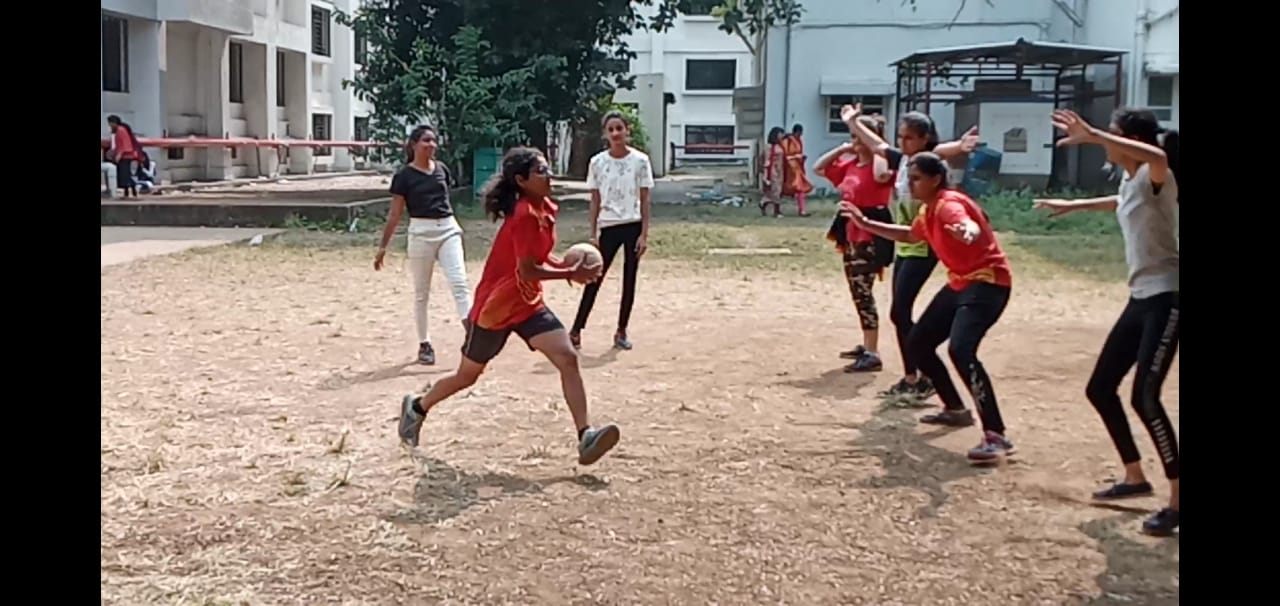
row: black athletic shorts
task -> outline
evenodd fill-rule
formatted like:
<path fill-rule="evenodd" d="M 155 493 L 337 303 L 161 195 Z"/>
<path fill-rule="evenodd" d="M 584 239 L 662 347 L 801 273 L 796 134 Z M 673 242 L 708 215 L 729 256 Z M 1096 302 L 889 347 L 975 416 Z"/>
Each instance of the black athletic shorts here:
<path fill-rule="evenodd" d="M 551 331 L 564 329 L 563 323 L 548 309 L 544 307 L 532 316 L 514 327 L 498 330 L 487 329 L 470 324 L 461 352 L 464 357 L 479 364 L 486 364 L 500 353 L 512 333 L 517 334 L 527 345 L 532 338 Z"/>

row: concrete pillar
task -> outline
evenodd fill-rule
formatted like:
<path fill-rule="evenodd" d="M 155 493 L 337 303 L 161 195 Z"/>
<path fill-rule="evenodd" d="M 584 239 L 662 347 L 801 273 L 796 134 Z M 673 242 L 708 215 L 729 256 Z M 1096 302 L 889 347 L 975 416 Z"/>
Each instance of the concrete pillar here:
<path fill-rule="evenodd" d="M 197 30 L 196 53 L 197 76 L 196 81 L 197 102 L 204 119 L 206 135 L 213 138 L 222 138 L 227 135 L 230 122 L 228 94 L 229 76 L 228 47 L 229 35 L 214 29 L 201 27 Z M 233 177 L 230 148 L 207 148 L 201 152 L 203 156 L 202 168 L 203 178 L 211 180 L 224 180 Z"/>
<path fill-rule="evenodd" d="M 133 112 L 132 125 L 137 136 L 142 137 L 162 136 L 163 126 L 162 102 L 163 88 L 163 81 L 161 77 L 161 27 L 159 22 L 139 20 L 129 20 L 129 60 L 130 100 Z"/>
<path fill-rule="evenodd" d="M 332 70 L 329 80 L 330 91 L 333 102 L 333 131 L 332 136 L 333 140 L 348 141 L 354 139 L 354 120 L 352 92 L 343 88 L 342 83 L 354 78 L 354 31 L 349 27 L 339 24 L 334 20 L 331 32 L 333 62 L 330 66 Z M 351 171 L 354 166 L 354 160 L 349 148 L 334 148 L 332 171 Z M 349 0 L 335 0 L 335 6 L 338 10 L 347 11 L 351 9 Z"/>
<path fill-rule="evenodd" d="M 248 135 L 260 139 L 269 139 L 276 123 L 275 86 L 275 46 L 245 42 L 243 59 L 244 69 L 244 107 Z M 264 149 L 251 150 L 247 149 L 243 151 L 249 154 L 248 163 L 252 176 L 272 176 L 276 163 L 274 150 Z"/>
<path fill-rule="evenodd" d="M 286 106 L 285 111 L 289 125 L 289 138 L 307 139 L 311 128 L 310 95 L 311 79 L 311 69 L 305 54 L 293 52 L 286 52 Z M 290 174 L 309 174 L 313 172 L 313 152 L 310 148 L 296 147 L 289 150 L 288 167 Z"/>

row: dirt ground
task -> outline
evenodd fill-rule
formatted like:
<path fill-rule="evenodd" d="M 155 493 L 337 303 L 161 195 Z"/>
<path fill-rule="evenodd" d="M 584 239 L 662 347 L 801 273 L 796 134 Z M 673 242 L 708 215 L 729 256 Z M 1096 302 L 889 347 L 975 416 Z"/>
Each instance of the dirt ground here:
<path fill-rule="evenodd" d="M 433 369 L 408 364 L 415 350 L 408 281 L 398 256 L 387 273 L 372 272 L 368 250 L 265 247 L 194 252 L 102 269 L 102 603 L 229 604 L 1177 604 L 1179 543 L 1140 536 L 1139 520 L 1161 500 L 1139 500 L 1130 511 L 1090 507 L 1088 492 L 1120 472 L 1116 456 L 1082 389 L 1097 351 L 1125 296 L 1124 286 L 1070 277 L 1020 279 L 1010 306 L 981 349 L 1020 456 L 995 471 L 972 468 L 962 454 L 979 439 L 978 428 L 936 432 L 914 422 L 920 411 L 883 407 L 874 394 L 898 378 L 890 370 L 870 377 L 845 375 L 835 354 L 857 339 L 851 306 L 839 273 L 756 273 L 656 259 L 645 262 L 632 329 L 635 351 L 609 352 L 620 281 L 610 275 L 585 338 L 583 365 L 595 420 L 619 422 L 624 438 L 616 450 L 592 468 L 577 468 L 571 424 L 551 365 L 513 340 L 477 386 L 431 413 L 416 461 L 397 445 L 393 423 L 400 397 L 455 365 L 462 336 L 442 277 L 437 276 L 430 308 L 441 365 Z M 556 282 L 548 285 L 550 305 L 568 322 L 579 291 Z M 1159 498 L 1168 495 L 1149 439 L 1133 420 Z M 1176 363 L 1164 395 L 1176 424 L 1178 387 Z M 899 368 L 894 346 L 885 346 L 887 369 Z"/>

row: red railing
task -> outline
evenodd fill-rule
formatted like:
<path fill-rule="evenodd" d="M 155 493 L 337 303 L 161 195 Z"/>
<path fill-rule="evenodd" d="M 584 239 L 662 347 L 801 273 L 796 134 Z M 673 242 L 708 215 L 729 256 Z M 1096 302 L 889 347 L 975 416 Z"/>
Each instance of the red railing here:
<path fill-rule="evenodd" d="M 312 148 L 331 147 L 360 148 L 385 147 L 393 146 L 393 144 L 365 141 L 308 140 L 296 139 L 217 138 L 200 137 L 192 136 L 188 137 L 163 137 L 159 138 L 141 137 L 137 140 L 143 147 L 160 148 L 214 148 L 255 147 L 276 149 L 294 147 Z M 109 149 L 110 139 L 101 139 L 102 149 Z"/>
<path fill-rule="evenodd" d="M 729 144 L 697 144 L 679 145 L 675 143 L 670 143 L 671 152 L 669 164 L 671 170 L 677 169 L 678 150 L 684 150 L 686 157 L 690 154 L 711 155 L 725 156 L 732 159 L 740 159 L 749 160 L 749 158 L 740 158 L 733 153 L 739 150 L 751 150 L 751 145 Z"/>

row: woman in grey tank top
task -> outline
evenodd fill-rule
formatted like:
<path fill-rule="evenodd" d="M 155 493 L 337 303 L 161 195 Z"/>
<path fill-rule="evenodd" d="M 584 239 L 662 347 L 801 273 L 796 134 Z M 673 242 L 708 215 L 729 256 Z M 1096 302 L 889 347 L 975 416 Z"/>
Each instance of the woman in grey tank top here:
<path fill-rule="evenodd" d="M 1035 207 L 1050 210 L 1055 216 L 1078 210 L 1115 211 L 1124 239 L 1130 298 L 1103 346 L 1085 393 L 1100 415 L 1125 465 L 1125 480 L 1093 494 L 1095 500 L 1111 500 L 1147 496 L 1154 492 L 1141 467 L 1141 459 L 1129 427 L 1118 391 L 1125 375 L 1136 366 L 1131 402 L 1155 443 L 1171 490 L 1169 505 L 1143 522 L 1144 533 L 1167 537 L 1179 526 L 1179 453 L 1176 435 L 1159 397 L 1179 342 L 1179 296 L 1178 191 L 1175 177 L 1178 154 L 1178 133 L 1162 129 L 1153 111 L 1142 109 L 1120 109 L 1115 112 L 1108 130 L 1094 128 L 1070 110 L 1055 110 L 1052 124 L 1066 135 L 1057 145 L 1096 144 L 1106 147 L 1108 161 L 1125 170 L 1117 195 L 1083 200 L 1036 200 Z"/>

